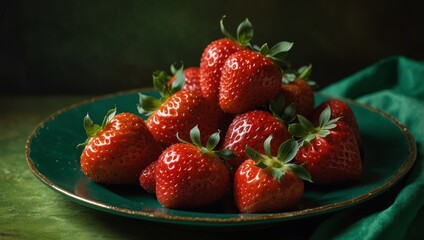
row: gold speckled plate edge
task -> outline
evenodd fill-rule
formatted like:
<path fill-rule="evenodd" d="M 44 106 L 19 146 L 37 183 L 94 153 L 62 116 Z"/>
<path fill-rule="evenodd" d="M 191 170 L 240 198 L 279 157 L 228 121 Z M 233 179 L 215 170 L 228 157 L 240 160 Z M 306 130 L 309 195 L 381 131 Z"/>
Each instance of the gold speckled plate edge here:
<path fill-rule="evenodd" d="M 263 223 L 267 221 L 274 222 L 295 219 L 302 217 L 313 216 L 322 213 L 326 213 L 332 210 L 336 210 L 348 207 L 362 202 L 383 192 L 392 186 L 402 178 L 412 167 L 416 158 L 416 144 L 414 139 L 406 127 L 401 124 L 396 118 L 388 114 L 383 111 L 350 99 L 335 97 L 318 92 L 316 95 L 328 98 L 336 98 L 349 103 L 358 105 L 371 111 L 375 112 L 388 119 L 397 126 L 406 137 L 408 145 L 408 155 L 399 170 L 384 184 L 373 190 L 345 201 L 338 202 L 321 206 L 295 211 L 278 213 L 262 214 L 239 214 L 239 217 L 220 218 L 202 217 L 176 216 L 158 212 L 151 212 L 139 211 L 113 206 L 78 196 L 59 187 L 38 171 L 30 157 L 31 148 L 30 150 L 31 141 L 37 133 L 45 124 L 64 112 L 80 106 L 93 103 L 106 98 L 133 93 L 145 90 L 154 90 L 150 88 L 143 88 L 113 93 L 92 98 L 63 108 L 51 114 L 38 124 L 32 131 L 26 141 L 25 150 L 26 161 L 32 173 L 41 181 L 51 188 L 59 192 L 84 205 L 108 212 L 135 218 L 163 222 L 182 224 L 192 224 L 196 223 L 200 225 L 204 224 L 223 223 L 231 224 L 244 223 Z"/>

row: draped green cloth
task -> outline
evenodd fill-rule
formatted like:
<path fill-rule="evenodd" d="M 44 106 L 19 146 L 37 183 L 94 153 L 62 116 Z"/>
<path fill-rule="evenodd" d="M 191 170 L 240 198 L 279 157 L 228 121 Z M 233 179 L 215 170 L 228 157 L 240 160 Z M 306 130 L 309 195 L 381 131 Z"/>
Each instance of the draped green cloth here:
<path fill-rule="evenodd" d="M 378 62 L 357 73 L 327 87 L 321 91 L 334 96 L 354 99 L 360 102 L 382 110 L 398 119 L 411 133 L 416 140 L 417 148 L 417 158 L 412 169 L 405 180 L 401 182 L 402 186 L 390 196 L 385 195 L 388 201 L 361 204 L 355 207 L 337 213 L 325 220 L 314 232 L 312 239 L 424 239 L 424 102 L 424 62 L 420 62 L 400 56 L 395 56 Z"/>

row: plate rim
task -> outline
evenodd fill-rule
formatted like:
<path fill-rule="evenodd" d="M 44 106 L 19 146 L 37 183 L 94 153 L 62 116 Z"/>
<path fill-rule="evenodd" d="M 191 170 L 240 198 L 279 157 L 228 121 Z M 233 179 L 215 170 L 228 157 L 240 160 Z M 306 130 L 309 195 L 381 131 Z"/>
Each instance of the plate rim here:
<path fill-rule="evenodd" d="M 410 132 L 398 119 L 384 111 L 356 101 L 352 99 L 334 96 L 320 92 L 314 92 L 315 95 L 327 98 L 338 99 L 359 106 L 376 113 L 388 119 L 397 126 L 407 139 L 408 149 L 408 154 L 402 165 L 391 178 L 382 185 L 372 190 L 358 196 L 343 201 L 316 207 L 309 208 L 287 212 L 273 213 L 245 214 L 240 213 L 241 217 L 218 218 L 208 217 L 176 216 L 158 212 L 149 212 L 118 207 L 82 197 L 63 189 L 39 172 L 30 156 L 32 139 L 36 136 L 39 130 L 48 122 L 54 120 L 55 117 L 75 108 L 97 102 L 108 98 L 131 94 L 142 91 L 156 91 L 150 87 L 122 91 L 96 96 L 67 106 L 55 111 L 46 117 L 34 127 L 27 138 L 25 146 L 25 158 L 30 171 L 42 182 L 52 189 L 85 206 L 110 213 L 135 218 L 153 221 L 177 223 L 180 224 L 207 224 L 220 223 L 235 224 L 244 222 L 254 223 L 266 221 L 275 221 L 292 220 L 304 217 L 314 216 L 320 213 L 339 210 L 349 207 L 381 194 L 391 187 L 407 174 L 412 167 L 415 161 L 417 152 L 415 140 Z"/>

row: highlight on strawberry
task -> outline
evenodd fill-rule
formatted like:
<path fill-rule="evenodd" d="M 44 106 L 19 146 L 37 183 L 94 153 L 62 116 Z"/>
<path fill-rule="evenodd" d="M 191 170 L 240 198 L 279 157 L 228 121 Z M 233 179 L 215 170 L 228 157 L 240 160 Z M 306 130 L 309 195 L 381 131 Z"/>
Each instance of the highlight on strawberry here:
<path fill-rule="evenodd" d="M 234 179 L 234 197 L 236 205 L 240 212 L 248 213 L 267 212 L 276 212 L 295 208 L 302 198 L 304 191 L 304 185 L 303 180 L 311 182 L 311 176 L 307 170 L 302 166 L 291 162 L 297 153 L 298 147 L 298 143 L 293 139 L 289 139 L 280 145 L 276 157 L 271 152 L 271 148 L 272 134 L 265 141 L 263 146 L 265 154 L 262 154 L 246 145 L 246 154 L 249 158 L 241 164 L 237 170 Z"/>
<path fill-rule="evenodd" d="M 116 114 L 117 109 L 115 108 L 108 111 L 103 121 L 102 125 L 94 124 L 88 113 L 84 118 L 83 123 L 88 139 L 83 143 L 77 146 L 84 146 L 80 159 L 81 168 L 84 174 L 90 179 L 98 183 L 113 184 L 133 184 L 138 182 L 139 175 L 142 169 L 152 162 L 156 160 L 161 153 L 161 148 L 148 129 L 143 119 L 132 113 L 124 113 Z"/>
<path fill-rule="evenodd" d="M 187 209 L 201 207 L 220 199 L 226 194 L 229 187 L 230 179 L 229 172 L 222 159 L 231 159 L 233 155 L 231 150 L 214 150 L 220 141 L 219 132 L 212 134 L 208 139 L 206 146 L 202 146 L 199 128 L 196 126 L 190 130 L 190 135 L 191 143 L 178 137 L 181 142 L 172 145 L 162 152 L 159 158 L 155 169 L 156 191 L 156 197 L 160 204 L 167 208 L 180 209 Z"/>

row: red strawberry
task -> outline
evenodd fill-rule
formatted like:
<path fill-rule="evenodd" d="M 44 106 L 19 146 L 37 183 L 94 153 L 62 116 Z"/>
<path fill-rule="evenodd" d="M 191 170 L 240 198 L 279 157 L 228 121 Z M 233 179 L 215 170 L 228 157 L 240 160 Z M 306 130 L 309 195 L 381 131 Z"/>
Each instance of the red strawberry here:
<path fill-rule="evenodd" d="M 355 137 L 359 144 L 361 143 L 361 139 L 359 130 L 355 116 L 351 108 L 345 103 L 339 100 L 333 99 L 332 100 L 328 100 L 322 103 L 318 106 L 315 109 L 312 113 L 310 118 L 311 120 L 314 124 L 318 124 L 319 122 L 319 117 L 321 112 L 328 106 L 331 108 L 331 118 L 340 118 L 340 121 L 343 121 L 347 123 L 352 130 L 355 136 Z"/>
<path fill-rule="evenodd" d="M 288 129 L 294 136 L 299 138 L 302 144 L 296 156 L 296 163 L 304 165 L 311 174 L 315 183 L 324 185 L 335 184 L 355 180 L 361 175 L 362 169 L 362 164 L 358 144 L 350 127 L 344 122 L 339 120 L 338 118 L 330 120 L 331 113 L 331 109 L 327 106 L 320 116 L 318 128 L 305 118 L 299 115 L 299 123 L 291 124 Z"/>
<path fill-rule="evenodd" d="M 223 23 L 223 17 L 220 23 L 222 33 L 227 37 L 212 42 L 203 51 L 200 61 L 200 76 L 201 78 L 200 83 L 203 95 L 209 101 L 214 104 L 218 103 L 220 82 L 221 78 L 221 70 L 226 59 L 232 54 L 245 48 L 249 43 L 253 35 L 253 28 L 251 24 L 247 19 L 240 24 L 238 28 L 237 39 L 231 36 L 225 29 Z"/>
<path fill-rule="evenodd" d="M 311 181 L 309 173 L 301 166 L 289 162 L 293 159 L 296 154 L 298 147 L 297 142 L 292 139 L 288 140 L 280 145 L 276 158 L 271 154 L 270 137 L 264 142 L 265 156 L 246 146 L 246 153 L 250 159 L 243 162 L 237 170 L 234 180 L 234 196 L 236 205 L 240 212 L 246 213 L 267 212 L 276 212 L 293 208 L 297 205 L 303 196 L 304 186 L 302 179 Z"/>
<path fill-rule="evenodd" d="M 242 47 L 238 45 L 234 42 L 229 39 L 224 38 L 215 41 L 209 44 L 205 49 L 202 55 L 200 63 L 200 73 L 201 79 L 200 83 L 203 95 L 211 102 L 218 102 L 219 89 L 220 85 L 221 73 L 221 69 L 224 64 L 225 60 L 232 54 L 242 49 Z"/>
<path fill-rule="evenodd" d="M 146 166 L 157 159 L 161 152 L 161 147 L 155 140 L 145 124 L 144 120 L 134 114 L 128 113 L 122 113 L 115 116 L 117 109 L 112 109 L 107 114 L 101 126 L 93 123 L 88 114 L 84 119 L 84 127 L 88 137 L 87 141 L 80 145 L 85 145 L 80 161 L 82 171 L 89 178 L 99 183 L 116 184 L 137 183 L 141 171 Z"/>
<path fill-rule="evenodd" d="M 176 75 L 177 79 L 172 85 L 170 89 L 167 84 L 169 80 L 166 76 L 158 74 L 154 77 L 154 86 L 158 89 L 162 96 L 160 100 L 140 93 L 140 101 L 138 105 L 139 112 L 149 116 L 146 122 L 147 126 L 152 133 L 154 137 L 164 148 L 178 142 L 176 135 L 177 131 L 183 139 L 189 136 L 189 132 L 194 126 L 198 125 L 202 132 L 209 135 L 218 130 L 218 126 L 221 115 L 221 112 L 209 105 L 205 98 L 198 93 L 190 90 L 181 90 L 184 80 L 184 76 L 182 72 L 182 67 Z M 207 142 L 206 134 L 202 142 Z"/>
<path fill-rule="evenodd" d="M 141 172 L 139 179 L 140 186 L 149 193 L 155 193 L 156 182 L 155 179 L 155 169 L 158 162 L 159 161 L 154 161 L 144 168 Z"/>
<path fill-rule="evenodd" d="M 197 67 L 189 67 L 184 69 L 185 83 L 183 88 L 181 89 L 186 89 L 201 93 L 200 78 L 200 69 Z M 172 83 L 174 83 L 176 79 L 176 78 L 175 74 L 173 77 L 171 77 L 168 83 L 168 86 L 172 86 Z"/>
<path fill-rule="evenodd" d="M 219 132 L 215 133 L 208 139 L 206 147 L 202 146 L 200 140 L 200 133 L 198 128 L 194 127 L 190 132 L 190 137 L 194 144 L 186 142 L 174 144 L 165 150 L 159 157 L 155 172 L 156 182 L 156 195 L 159 203 L 165 207 L 177 209 L 186 208 L 192 208 L 204 206 L 221 198 L 226 194 L 229 184 L 229 172 L 219 156 L 231 156 L 231 151 L 222 150 L 220 151 L 213 151 L 219 141 Z"/>
<path fill-rule="evenodd" d="M 272 114 L 261 110 L 252 111 L 237 115 L 230 125 L 226 133 L 222 146 L 223 148 L 232 150 L 237 157 L 227 162 L 235 170 L 244 160 L 248 159 L 245 153 L 245 146 L 248 145 L 252 148 L 258 151 L 263 151 L 263 144 L 266 138 L 272 133 L 274 140 L 271 146 L 271 153 L 276 154 L 280 144 L 291 137 L 285 125 L 274 117 Z"/>
<path fill-rule="evenodd" d="M 260 53 L 249 50 L 243 50 L 235 53 L 228 57 L 223 66 L 222 71 L 219 94 L 219 105 L 224 112 L 236 114 L 245 112 L 256 108 L 266 103 L 270 100 L 274 98 L 279 94 L 282 78 L 282 71 L 279 66 L 274 61 L 279 62 L 283 61 L 284 54 L 292 48 L 292 43 L 285 42 L 281 42 L 269 50 L 266 44 L 260 49 Z"/>
<path fill-rule="evenodd" d="M 210 107 L 202 96 L 189 90 L 181 90 L 173 95 L 168 99 L 152 114 L 147 119 L 146 124 L 156 140 L 166 147 L 178 142 L 176 135 L 179 132 L 181 137 L 187 139 L 189 136 L 190 129 L 197 125 L 198 125 L 202 132 L 204 132 L 209 135 L 218 130 L 218 121 L 220 116 L 216 109 Z M 206 143 L 207 139 L 206 137 L 202 137 L 202 143 Z"/>
<path fill-rule="evenodd" d="M 283 83 L 281 86 L 281 91 L 284 97 L 287 104 L 294 103 L 297 115 L 298 114 L 303 116 L 307 116 L 313 111 L 315 104 L 314 96 L 313 91 L 309 85 L 305 81 L 301 79 L 297 79 L 290 83 Z"/>
<path fill-rule="evenodd" d="M 310 65 L 300 69 L 298 75 L 290 74 L 285 74 L 283 82 L 281 86 L 281 92 L 284 97 L 286 105 L 293 103 L 297 114 L 304 116 L 308 116 L 313 111 L 315 104 L 314 93 L 311 84 L 313 87 L 314 82 L 308 80 L 311 72 L 312 66 Z M 292 76 L 295 78 L 290 78 L 286 76 Z"/>

